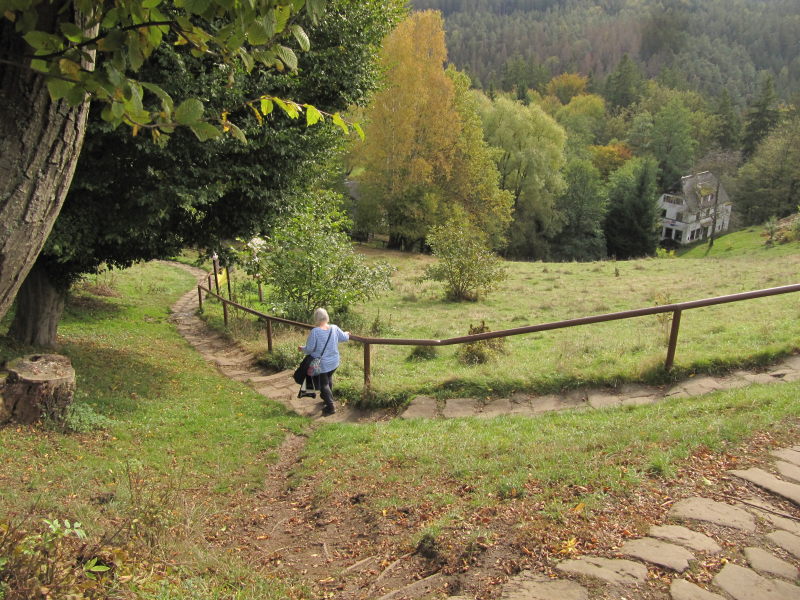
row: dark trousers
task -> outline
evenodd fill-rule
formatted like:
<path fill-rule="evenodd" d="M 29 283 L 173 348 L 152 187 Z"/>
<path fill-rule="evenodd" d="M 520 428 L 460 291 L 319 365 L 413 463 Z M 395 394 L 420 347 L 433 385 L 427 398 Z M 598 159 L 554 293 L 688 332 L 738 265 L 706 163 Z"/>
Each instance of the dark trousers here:
<path fill-rule="evenodd" d="M 326 407 L 332 409 L 334 408 L 332 391 L 333 387 L 333 377 L 336 369 L 325 373 L 320 373 L 318 376 L 318 380 L 317 385 L 324 403 Z"/>

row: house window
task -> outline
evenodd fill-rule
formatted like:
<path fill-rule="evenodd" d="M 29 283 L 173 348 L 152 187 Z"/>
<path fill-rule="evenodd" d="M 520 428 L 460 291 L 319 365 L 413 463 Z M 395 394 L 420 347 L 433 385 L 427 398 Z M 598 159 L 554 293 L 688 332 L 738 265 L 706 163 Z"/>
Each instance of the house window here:
<path fill-rule="evenodd" d="M 664 218 L 666 218 L 667 214 L 667 210 L 666 209 L 662 209 L 661 213 L 661 217 Z"/>
<path fill-rule="evenodd" d="M 662 238 L 667 239 L 672 239 L 673 237 L 673 229 L 666 226 L 663 230 Z"/>
<path fill-rule="evenodd" d="M 682 241 L 682 233 L 684 233 L 680 230 L 675 230 L 674 235 L 674 239 L 679 242 Z"/>

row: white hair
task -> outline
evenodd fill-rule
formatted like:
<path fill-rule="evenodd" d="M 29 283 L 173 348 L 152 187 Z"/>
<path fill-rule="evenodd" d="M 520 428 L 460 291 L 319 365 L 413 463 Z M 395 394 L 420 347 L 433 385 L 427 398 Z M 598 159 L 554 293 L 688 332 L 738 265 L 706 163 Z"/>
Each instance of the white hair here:
<path fill-rule="evenodd" d="M 318 325 L 329 321 L 329 316 L 327 311 L 323 308 L 317 308 L 314 313 L 314 323 Z"/>

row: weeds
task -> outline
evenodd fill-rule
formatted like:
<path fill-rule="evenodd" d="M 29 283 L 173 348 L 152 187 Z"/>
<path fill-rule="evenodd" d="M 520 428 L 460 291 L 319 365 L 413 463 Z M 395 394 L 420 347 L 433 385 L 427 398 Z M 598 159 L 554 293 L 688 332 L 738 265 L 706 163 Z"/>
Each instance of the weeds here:
<path fill-rule="evenodd" d="M 439 353 L 435 346 L 415 346 L 407 357 L 406 361 L 426 361 L 435 359 Z"/>
<path fill-rule="evenodd" d="M 462 364 L 469 365 L 475 365 L 484 364 L 497 359 L 500 355 L 505 354 L 506 350 L 505 338 L 495 338 L 480 340 L 465 344 L 461 347 L 458 353 L 459 360 Z M 480 325 L 470 326 L 468 335 L 474 335 L 491 331 L 483 320 Z"/>
<path fill-rule="evenodd" d="M 274 346 L 272 352 L 263 352 L 259 357 L 257 361 L 259 365 L 277 372 L 289 369 L 295 369 L 299 364 L 303 356 L 298 352 L 297 345 L 287 344 L 279 344 Z"/>
<path fill-rule="evenodd" d="M 96 411 L 90 404 L 84 403 L 72 403 L 67 407 L 64 418 L 62 423 L 56 424 L 55 427 L 60 430 L 77 433 L 88 433 L 94 431 L 107 429 L 113 425 L 114 421 Z"/>

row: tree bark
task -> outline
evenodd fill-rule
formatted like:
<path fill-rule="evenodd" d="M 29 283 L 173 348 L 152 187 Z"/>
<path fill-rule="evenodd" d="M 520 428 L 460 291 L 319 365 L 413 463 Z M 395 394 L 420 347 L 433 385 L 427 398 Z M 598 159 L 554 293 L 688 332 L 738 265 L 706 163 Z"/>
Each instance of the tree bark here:
<path fill-rule="evenodd" d="M 14 30 L 14 24 L 4 18 L 0 23 L 0 319 L 7 312 L 18 290 L 43 246 L 63 203 L 71 182 L 84 137 L 89 105 L 88 101 L 71 108 L 65 101 L 51 102 L 44 76 L 28 68 L 29 59 L 24 56 L 32 51 Z M 59 18 L 54 7 L 47 5 L 43 6 L 40 17 L 40 29 L 55 28 Z M 83 68 L 92 69 L 94 64 L 84 64 Z"/>
<path fill-rule="evenodd" d="M 8 335 L 20 344 L 48 348 L 56 347 L 57 328 L 63 312 L 68 288 L 56 284 L 50 279 L 47 269 L 35 263 L 19 290 L 14 317 Z"/>
<path fill-rule="evenodd" d="M 16 359 L 10 362 L 7 367 L 9 373 L 3 389 L 2 409 L 0 413 L 4 413 L 5 418 L 24 424 L 31 424 L 43 418 L 47 418 L 58 423 L 63 422 L 67 409 L 73 400 L 75 388 L 75 374 L 68 357 L 52 354 L 32 355 Z"/>

